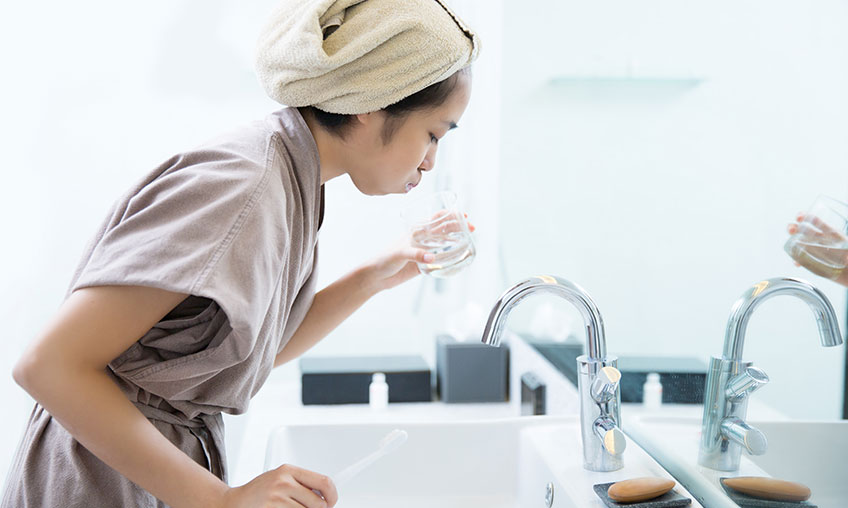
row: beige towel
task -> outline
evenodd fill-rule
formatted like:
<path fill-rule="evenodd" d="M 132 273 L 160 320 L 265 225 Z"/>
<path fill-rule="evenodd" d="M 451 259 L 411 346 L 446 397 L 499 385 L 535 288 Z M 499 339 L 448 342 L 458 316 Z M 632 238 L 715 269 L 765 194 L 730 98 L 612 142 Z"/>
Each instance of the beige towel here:
<path fill-rule="evenodd" d="M 479 38 L 440 0 L 283 0 L 259 38 L 256 57 L 256 68 L 259 79 L 270 97 L 284 105 L 297 107 L 310 105 L 331 113 L 358 114 L 379 110 L 446 78 L 471 63 L 479 52 Z"/>

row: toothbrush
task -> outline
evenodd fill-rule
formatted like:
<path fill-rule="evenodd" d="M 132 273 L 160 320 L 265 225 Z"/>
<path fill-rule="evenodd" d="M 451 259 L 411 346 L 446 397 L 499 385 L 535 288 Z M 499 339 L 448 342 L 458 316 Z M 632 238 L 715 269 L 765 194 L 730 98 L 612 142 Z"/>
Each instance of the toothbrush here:
<path fill-rule="evenodd" d="M 341 471 L 333 477 L 334 482 L 337 488 L 346 483 L 382 457 L 395 451 L 403 445 L 408 440 L 408 434 L 405 430 L 395 429 L 382 438 L 378 445 L 378 449 L 356 462 Z"/>

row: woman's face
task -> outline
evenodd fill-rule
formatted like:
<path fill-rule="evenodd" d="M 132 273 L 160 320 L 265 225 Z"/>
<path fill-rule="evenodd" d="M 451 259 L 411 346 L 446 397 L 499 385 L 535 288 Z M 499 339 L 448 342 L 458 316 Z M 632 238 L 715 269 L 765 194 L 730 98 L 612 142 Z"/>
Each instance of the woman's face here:
<path fill-rule="evenodd" d="M 454 90 L 443 104 L 435 108 L 410 112 L 396 127 L 389 142 L 385 144 L 382 136 L 387 114 L 381 111 L 364 115 L 358 115 L 358 124 L 347 139 L 357 156 L 348 168 L 348 173 L 355 186 L 364 194 L 379 195 L 408 192 L 420 182 L 425 172 L 433 170 L 439 141 L 452 129 L 456 127 L 469 102 L 471 87 L 471 77 L 465 73 L 458 75 Z"/>

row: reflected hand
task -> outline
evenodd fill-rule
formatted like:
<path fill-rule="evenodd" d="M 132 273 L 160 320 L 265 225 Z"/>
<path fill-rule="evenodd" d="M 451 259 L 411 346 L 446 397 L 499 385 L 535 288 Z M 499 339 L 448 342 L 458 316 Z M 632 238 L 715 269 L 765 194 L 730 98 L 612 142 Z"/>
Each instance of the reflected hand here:
<path fill-rule="evenodd" d="M 787 232 L 791 235 L 800 235 L 799 240 L 790 253 L 795 261 L 795 266 L 802 266 L 816 274 L 848 286 L 848 271 L 843 270 L 848 263 L 848 238 L 841 232 L 834 229 L 816 216 L 799 213 L 796 218 L 796 222 L 790 223 L 787 227 Z"/>
<path fill-rule="evenodd" d="M 826 240 L 829 242 L 841 242 L 846 240 L 846 236 L 835 230 L 819 218 L 815 216 L 802 213 L 797 213 L 796 222 L 789 224 L 787 229 L 790 234 L 795 234 L 800 231 L 804 236 L 809 236 L 821 240 Z"/>

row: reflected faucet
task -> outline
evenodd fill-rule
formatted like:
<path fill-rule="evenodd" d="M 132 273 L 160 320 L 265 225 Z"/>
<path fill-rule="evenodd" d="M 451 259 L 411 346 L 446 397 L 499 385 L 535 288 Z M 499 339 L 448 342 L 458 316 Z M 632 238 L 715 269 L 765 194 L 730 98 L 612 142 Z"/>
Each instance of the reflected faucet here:
<path fill-rule="evenodd" d="M 741 361 L 747 324 L 753 311 L 764 301 L 774 296 L 785 294 L 797 297 L 807 303 L 814 313 L 822 345 L 828 347 L 840 345 L 842 340 L 835 313 L 829 301 L 821 291 L 805 281 L 789 278 L 774 278 L 757 283 L 746 291 L 734 304 L 727 326 L 722 358 L 712 357 L 706 381 L 702 431 L 698 462 L 703 466 L 722 471 L 734 471 L 738 469 L 743 448 L 752 455 L 763 455 L 767 449 L 767 440 L 764 434 L 745 422 L 748 396 L 769 381 L 768 376 L 750 362 Z"/>
<path fill-rule="evenodd" d="M 483 343 L 494 346 L 499 345 L 506 320 L 512 309 L 527 296 L 539 293 L 551 293 L 561 297 L 573 304 L 579 311 L 585 324 L 587 341 L 587 354 L 577 357 L 578 371 L 578 390 L 580 394 L 581 427 L 584 459 L 584 468 L 591 471 L 614 471 L 623 468 L 622 454 L 626 446 L 626 439 L 620 428 L 621 421 L 620 412 L 621 398 L 619 386 L 621 375 L 617 368 L 617 357 L 607 357 L 603 321 L 597 306 L 588 294 L 579 286 L 559 277 L 544 275 L 530 278 L 515 285 L 504 292 L 491 310 L 482 339 Z"/>

